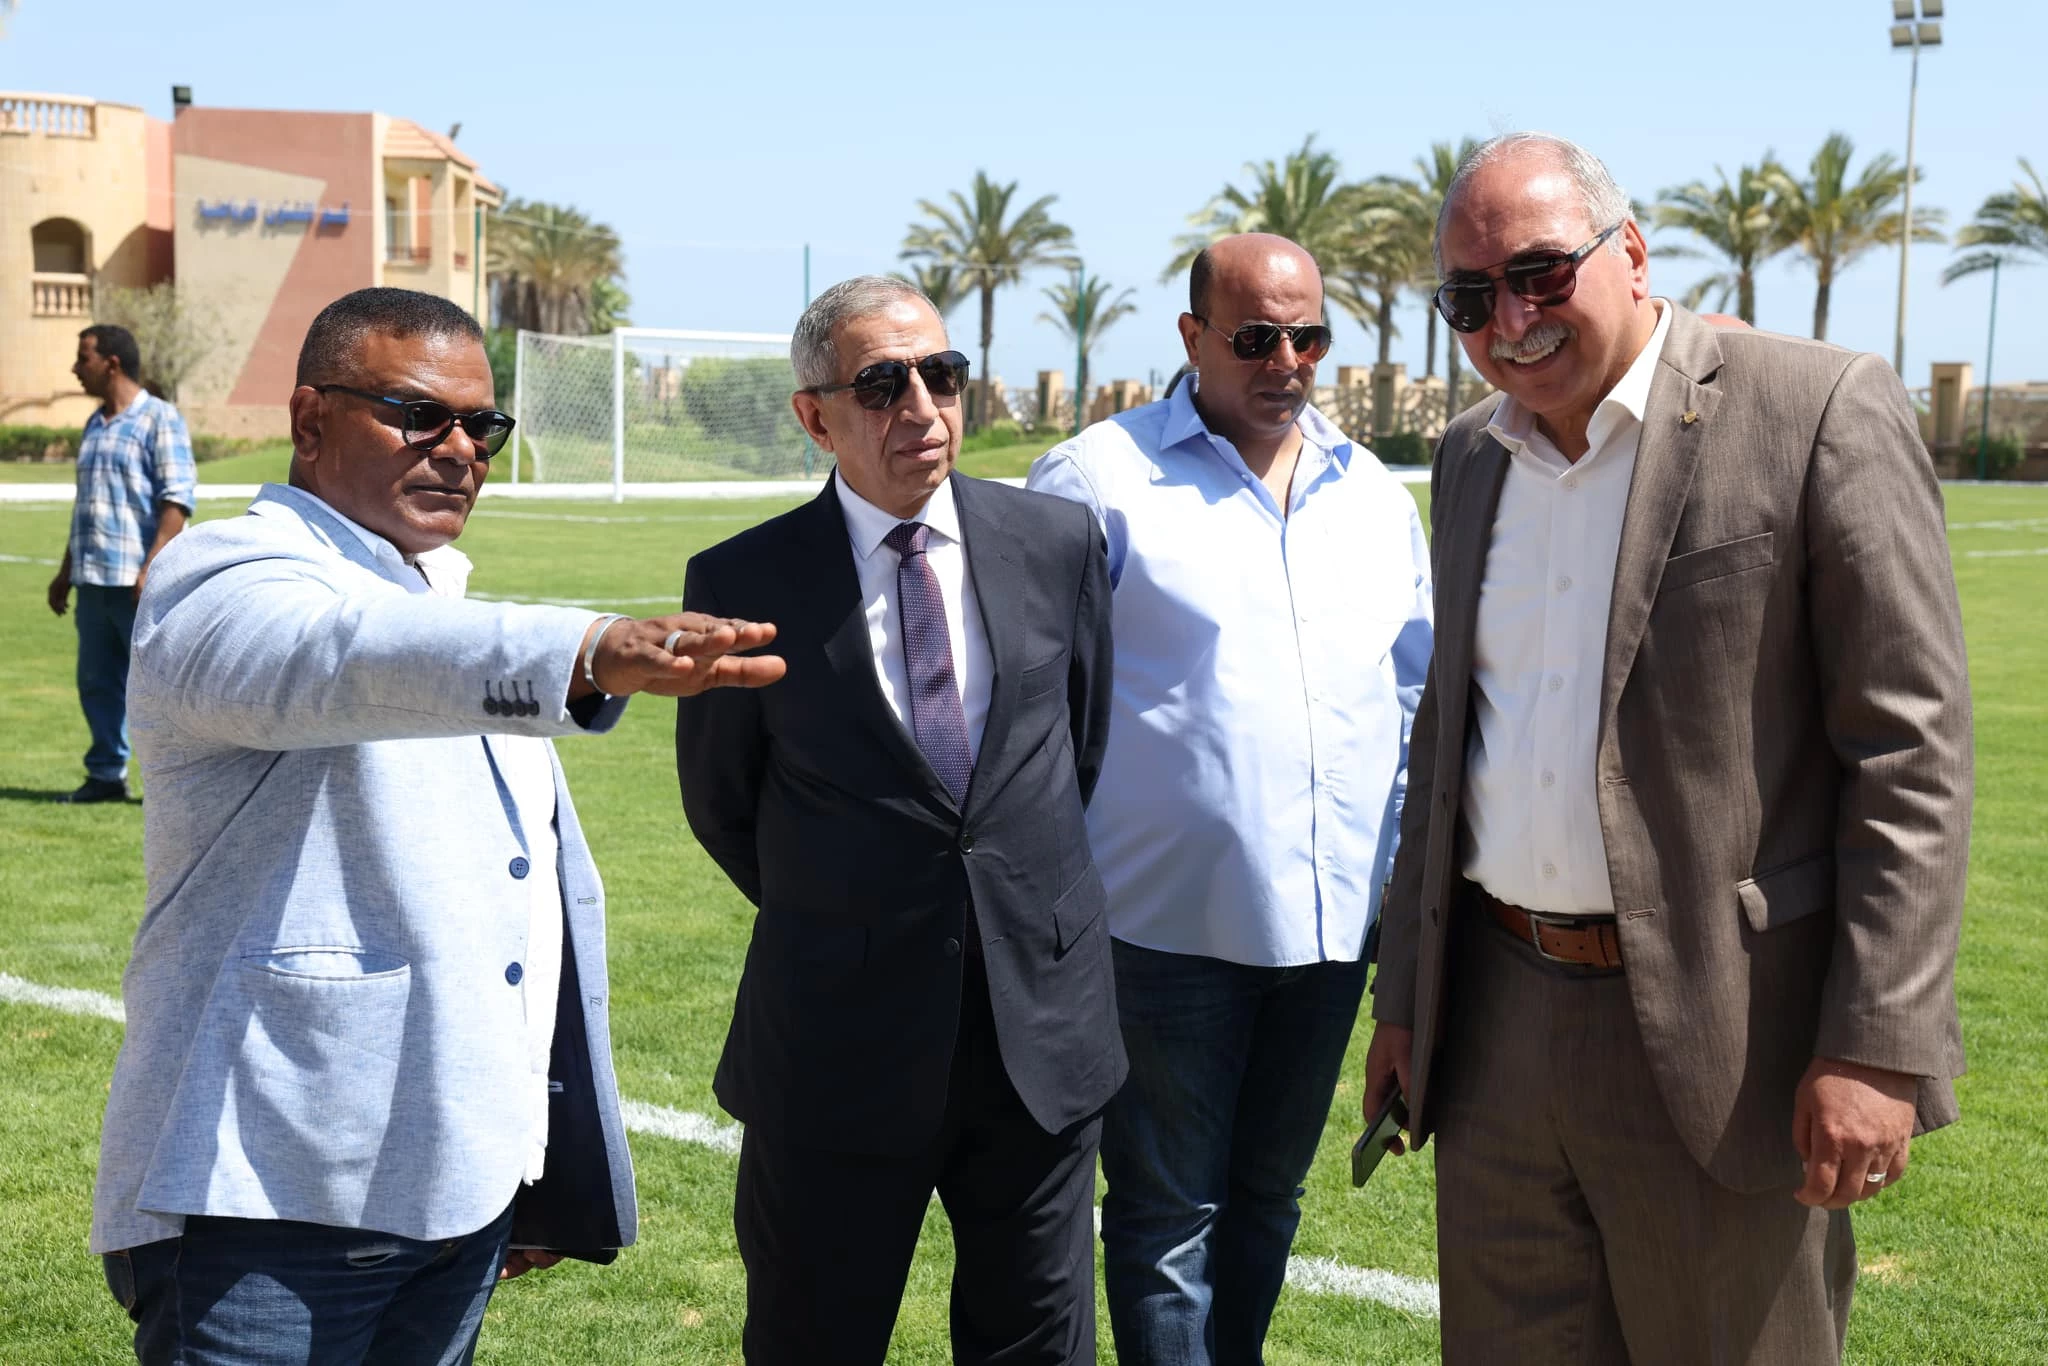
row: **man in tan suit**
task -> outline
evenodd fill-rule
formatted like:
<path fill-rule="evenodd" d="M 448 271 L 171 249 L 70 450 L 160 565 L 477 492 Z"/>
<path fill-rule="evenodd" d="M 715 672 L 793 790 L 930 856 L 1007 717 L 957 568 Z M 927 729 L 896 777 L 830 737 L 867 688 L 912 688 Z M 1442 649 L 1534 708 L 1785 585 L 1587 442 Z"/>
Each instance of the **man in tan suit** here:
<path fill-rule="evenodd" d="M 1440 443 L 1433 478 L 1437 654 L 1414 727 L 1404 829 L 1385 915 L 1365 1094 L 1370 1111 L 1399 1079 L 1416 1144 L 1436 1135 L 1444 1356 L 1450 1362 L 1813 1363 L 1838 1359 L 1856 1270 L 1847 1209 L 1903 1176 L 1912 1135 L 1952 1121 L 1962 1056 L 1953 987 L 1971 807 L 1970 711 L 1959 615 L 1936 483 L 1899 379 L 1876 357 L 1753 331 L 1717 329 L 1649 291 L 1646 247 L 1623 194 L 1597 159 L 1561 139 L 1519 134 L 1483 145 L 1461 167 L 1438 224 L 1439 306 L 1481 373 L 1504 393 L 1457 417 Z"/>

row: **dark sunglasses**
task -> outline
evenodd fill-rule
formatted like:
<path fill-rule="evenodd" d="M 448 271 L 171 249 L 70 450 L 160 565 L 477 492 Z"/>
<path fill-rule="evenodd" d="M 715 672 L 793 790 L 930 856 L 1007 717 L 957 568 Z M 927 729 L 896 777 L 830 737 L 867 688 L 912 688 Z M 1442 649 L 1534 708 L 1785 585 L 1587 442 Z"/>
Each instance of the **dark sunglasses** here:
<path fill-rule="evenodd" d="M 1234 356 L 1245 361 L 1263 360 L 1274 354 L 1284 334 L 1301 363 L 1314 364 L 1327 353 L 1332 341 L 1331 328 L 1320 324 L 1283 325 L 1261 322 L 1247 322 L 1239 325 L 1233 332 L 1225 333 L 1203 316 L 1190 314 L 1202 325 L 1228 338 Z"/>
<path fill-rule="evenodd" d="M 381 395 L 339 384 L 313 386 L 320 395 L 337 391 L 397 410 L 404 443 L 408 448 L 430 453 L 446 440 L 459 424 L 475 445 L 481 459 L 488 460 L 501 450 L 515 425 L 515 419 L 500 411 L 491 408 L 459 415 L 447 405 L 435 400 L 405 400 Z"/>
<path fill-rule="evenodd" d="M 1557 307 L 1573 296 L 1581 263 L 1623 226 L 1620 220 L 1572 252 L 1546 250 L 1521 253 L 1485 271 L 1458 272 L 1442 283 L 1433 296 L 1437 309 L 1451 328 L 1464 333 L 1478 332 L 1492 318 L 1496 300 L 1495 280 L 1503 281 L 1519 298 L 1541 307 Z"/>
<path fill-rule="evenodd" d="M 953 397 L 962 393 L 968 379 L 970 364 L 968 356 L 949 350 L 908 361 L 893 360 L 874 363 L 859 370 L 849 383 L 813 386 L 802 391 L 821 396 L 850 390 L 861 407 L 873 411 L 883 411 L 897 403 L 908 389 L 911 370 L 915 369 L 930 394 L 936 398 Z"/>

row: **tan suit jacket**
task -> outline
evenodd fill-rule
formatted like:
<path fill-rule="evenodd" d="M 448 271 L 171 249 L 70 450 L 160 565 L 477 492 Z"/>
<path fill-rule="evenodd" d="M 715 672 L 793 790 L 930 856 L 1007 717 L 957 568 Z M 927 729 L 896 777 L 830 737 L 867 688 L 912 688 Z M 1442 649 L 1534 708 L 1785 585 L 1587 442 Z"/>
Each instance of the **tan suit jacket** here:
<path fill-rule="evenodd" d="M 1716 1180 L 1738 1191 L 1790 1186 L 1801 1178 L 1791 1130 L 1795 1085 L 1815 1055 L 1921 1076 L 1919 1126 L 1932 1129 L 1957 1117 L 1951 1081 L 1964 1067 L 1952 976 L 1962 911 L 1972 793 L 1971 722 L 1963 639 L 1938 487 L 1900 380 L 1878 357 L 1759 332 L 1716 329 L 1679 308 L 1652 383 L 1619 547 L 1603 664 L 1596 774 L 1601 825 L 1631 1001 L 1663 1099 L 1689 1151 Z M 1431 1132 L 1430 1069 L 1459 985 L 1444 972 L 1461 874 L 1462 809 L 1478 594 L 1509 454 L 1485 432 L 1494 398 L 1455 419 L 1440 443 L 1432 480 L 1437 627 L 1435 659 L 1413 729 L 1409 792 L 1380 949 L 1373 1015 L 1416 1030 L 1408 1104 L 1418 1139 Z"/>

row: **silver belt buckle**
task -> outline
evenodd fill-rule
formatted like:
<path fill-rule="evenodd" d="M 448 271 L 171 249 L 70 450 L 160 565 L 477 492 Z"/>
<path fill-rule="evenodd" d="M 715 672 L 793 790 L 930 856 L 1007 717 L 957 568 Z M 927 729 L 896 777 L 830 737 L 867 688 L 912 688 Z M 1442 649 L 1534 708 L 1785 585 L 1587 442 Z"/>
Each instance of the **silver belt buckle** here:
<path fill-rule="evenodd" d="M 1569 966 L 1585 966 L 1576 960 L 1551 954 L 1541 943 L 1541 929 L 1546 925 L 1558 928 L 1577 928 L 1573 918 L 1548 915 L 1524 909 L 1524 913 L 1530 925 L 1530 943 L 1541 959 Z"/>

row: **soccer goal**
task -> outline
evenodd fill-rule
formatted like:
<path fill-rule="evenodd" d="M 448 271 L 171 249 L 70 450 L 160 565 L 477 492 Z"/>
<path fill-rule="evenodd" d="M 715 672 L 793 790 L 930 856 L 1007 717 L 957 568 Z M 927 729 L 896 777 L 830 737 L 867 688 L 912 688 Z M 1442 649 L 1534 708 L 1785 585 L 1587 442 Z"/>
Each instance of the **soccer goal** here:
<path fill-rule="evenodd" d="M 512 483 L 610 485 L 614 500 L 623 500 L 628 484 L 784 478 L 819 474 L 830 462 L 807 441 L 789 406 L 793 384 L 788 335 L 626 328 L 594 338 L 518 332 L 512 412 L 518 423 L 511 465 Z"/>

